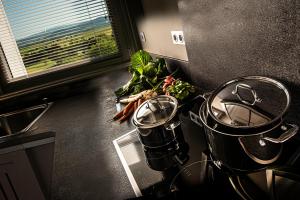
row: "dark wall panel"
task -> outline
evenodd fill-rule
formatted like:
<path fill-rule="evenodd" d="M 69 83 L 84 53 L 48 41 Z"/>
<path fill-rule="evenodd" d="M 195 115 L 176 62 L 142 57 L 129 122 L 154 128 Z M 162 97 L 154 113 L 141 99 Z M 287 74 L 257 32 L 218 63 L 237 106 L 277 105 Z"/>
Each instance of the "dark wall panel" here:
<path fill-rule="evenodd" d="M 182 17 L 189 63 L 188 70 L 192 80 L 198 85 L 207 90 L 212 90 L 222 83 L 234 78 L 247 75 L 263 75 L 275 78 L 285 83 L 291 91 L 293 104 L 291 109 L 293 118 L 300 122 L 300 64 L 299 51 L 300 47 L 299 42 L 299 1 L 295 0 L 203 0 L 179 0 L 178 3 L 180 13 Z"/>

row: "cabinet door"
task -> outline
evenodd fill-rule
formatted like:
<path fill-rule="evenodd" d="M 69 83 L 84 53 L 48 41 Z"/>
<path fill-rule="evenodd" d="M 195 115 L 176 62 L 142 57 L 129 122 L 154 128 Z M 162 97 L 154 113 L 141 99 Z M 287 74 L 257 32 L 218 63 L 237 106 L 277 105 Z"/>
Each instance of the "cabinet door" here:
<path fill-rule="evenodd" d="M 24 150 L 12 152 L 5 154 L 1 154 L 0 157 L 0 199 L 7 200 L 45 200 L 44 196 L 30 164 L 30 163 Z"/>

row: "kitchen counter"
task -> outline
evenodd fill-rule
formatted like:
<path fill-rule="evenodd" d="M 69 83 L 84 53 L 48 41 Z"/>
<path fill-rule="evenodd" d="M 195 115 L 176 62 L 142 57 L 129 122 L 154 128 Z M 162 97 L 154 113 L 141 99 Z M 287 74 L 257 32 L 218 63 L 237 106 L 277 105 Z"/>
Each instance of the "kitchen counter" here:
<path fill-rule="evenodd" d="M 91 199 L 124 199 L 135 196 L 113 146 L 112 141 L 124 133 L 134 128 L 128 123 L 121 124 L 109 121 L 116 112 L 114 90 L 129 80 L 129 74 L 126 69 L 107 73 L 98 78 L 87 82 L 86 90 L 78 94 L 55 102 L 45 115 L 37 122 L 40 126 L 38 131 L 42 132 L 46 132 L 50 130 L 56 133 L 53 182 L 52 199 L 76 200 Z"/>
<path fill-rule="evenodd" d="M 133 128 L 132 124 L 125 122 L 121 124 L 109 121 L 116 112 L 115 99 L 114 90 L 124 84 L 129 80 L 130 76 L 126 69 L 106 73 L 97 78 L 77 84 L 78 89 L 73 85 L 74 94 L 67 98 L 56 100 L 49 110 L 36 122 L 38 128 L 27 134 L 17 137 L 6 142 L 0 143 L 0 147 L 6 147 L 46 137 L 55 136 L 54 168 L 52 184 L 52 200 L 57 200 L 62 199 L 66 200 L 115 199 L 124 199 L 134 197 L 134 193 L 129 182 L 113 145 L 112 141 Z"/>
<path fill-rule="evenodd" d="M 62 199 L 66 200 L 115 199 L 127 199 L 135 197 L 135 195 L 112 141 L 134 129 L 131 123 L 126 122 L 122 124 L 115 122 L 111 122 L 112 116 L 117 112 L 115 100 L 114 90 L 124 84 L 129 80 L 130 76 L 126 69 L 109 72 L 95 79 L 78 84 L 78 89 L 74 86 L 73 90 L 77 90 L 72 96 L 55 101 L 51 108 L 41 117 L 37 123 L 38 128 L 25 137 L 27 135 L 22 136 L 22 139 L 9 141 L 10 145 L 11 144 L 39 137 L 51 136 L 51 134 L 56 134 L 53 179 L 52 186 L 52 200 L 58 200 Z M 190 121 L 182 125 L 189 135 L 194 134 L 199 136 L 197 126 Z"/>

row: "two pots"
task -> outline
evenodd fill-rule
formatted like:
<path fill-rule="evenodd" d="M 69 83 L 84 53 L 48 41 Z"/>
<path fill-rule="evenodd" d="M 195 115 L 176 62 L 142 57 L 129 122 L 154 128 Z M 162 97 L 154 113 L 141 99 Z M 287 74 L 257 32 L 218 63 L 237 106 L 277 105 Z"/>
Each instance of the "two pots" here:
<path fill-rule="evenodd" d="M 279 158 L 282 150 L 282 144 L 290 139 L 298 132 L 298 125 L 289 124 L 284 121 L 284 117 L 287 113 L 290 103 L 290 96 L 286 87 L 281 83 L 271 78 L 259 76 L 247 76 L 227 82 L 211 93 L 204 95 L 205 101 L 201 106 L 199 112 L 199 117 L 204 127 L 210 153 L 213 158 L 219 165 L 223 165 L 230 169 L 237 171 L 245 171 L 262 168 L 265 165 L 273 163 Z"/>

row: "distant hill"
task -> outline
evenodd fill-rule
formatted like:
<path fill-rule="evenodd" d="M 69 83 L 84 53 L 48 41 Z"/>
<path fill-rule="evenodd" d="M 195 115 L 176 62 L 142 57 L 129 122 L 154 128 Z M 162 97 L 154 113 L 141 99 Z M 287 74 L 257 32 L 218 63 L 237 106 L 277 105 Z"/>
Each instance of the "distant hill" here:
<path fill-rule="evenodd" d="M 99 17 L 92 20 L 78 23 L 61 26 L 59 26 L 46 30 L 46 32 L 42 32 L 32 35 L 28 37 L 17 40 L 17 42 L 20 48 L 21 47 L 28 46 L 28 45 L 40 42 L 47 40 L 51 40 L 78 33 L 87 31 L 96 28 L 104 27 L 111 24 L 108 17 Z"/>

